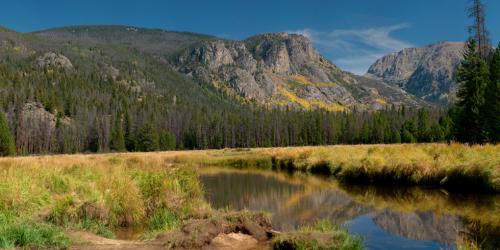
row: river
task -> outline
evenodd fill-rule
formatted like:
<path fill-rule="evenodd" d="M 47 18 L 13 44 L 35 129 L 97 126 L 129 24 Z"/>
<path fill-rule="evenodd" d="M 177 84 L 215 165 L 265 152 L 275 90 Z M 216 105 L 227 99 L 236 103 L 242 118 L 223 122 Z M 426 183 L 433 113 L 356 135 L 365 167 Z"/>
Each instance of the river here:
<path fill-rule="evenodd" d="M 439 189 L 427 189 L 414 187 L 351 185 L 342 184 L 334 180 L 302 173 L 284 173 L 256 170 L 236 170 L 225 168 L 202 168 L 200 178 L 205 191 L 205 197 L 213 208 L 226 208 L 238 210 L 265 211 L 272 215 L 273 226 L 276 230 L 285 231 L 293 230 L 321 219 L 326 219 L 343 226 L 352 233 L 361 237 L 367 249 L 457 249 L 457 243 L 474 241 L 486 248 L 497 249 L 500 239 L 500 196 L 483 194 L 455 194 Z"/>

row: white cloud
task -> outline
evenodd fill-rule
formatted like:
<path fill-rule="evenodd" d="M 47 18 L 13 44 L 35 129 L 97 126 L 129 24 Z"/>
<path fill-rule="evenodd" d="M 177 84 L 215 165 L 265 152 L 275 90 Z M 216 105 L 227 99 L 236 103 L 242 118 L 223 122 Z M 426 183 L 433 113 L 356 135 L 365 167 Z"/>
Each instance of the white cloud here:
<path fill-rule="evenodd" d="M 401 50 L 401 49 L 415 46 L 411 43 L 395 38 L 392 33 L 399 30 L 404 29 L 410 26 L 404 23 L 395 25 L 380 27 L 376 27 L 364 29 L 340 29 L 326 32 L 309 29 L 298 30 L 289 32 L 303 35 L 309 38 L 320 51 L 328 56 L 331 60 L 342 68 L 357 74 L 364 74 L 372 63 L 377 59 L 389 53 Z"/>

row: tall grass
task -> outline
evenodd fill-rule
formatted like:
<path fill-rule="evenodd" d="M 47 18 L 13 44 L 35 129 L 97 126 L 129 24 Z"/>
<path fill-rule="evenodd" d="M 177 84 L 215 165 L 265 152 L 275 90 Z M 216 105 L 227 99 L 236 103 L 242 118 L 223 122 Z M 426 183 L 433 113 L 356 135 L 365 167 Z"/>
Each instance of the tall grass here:
<path fill-rule="evenodd" d="M 500 145 L 469 146 L 457 144 L 420 144 L 416 145 L 375 145 L 248 149 L 240 149 L 91 155 L 71 155 L 0 158 L 0 247 L 18 246 L 22 247 L 67 246 L 70 242 L 63 232 L 68 229 L 85 230 L 109 237 L 116 227 L 139 225 L 147 230 L 146 234 L 153 235 L 161 230 L 178 229 L 184 221 L 199 211 L 210 209 L 202 198 L 202 188 L 199 183 L 195 166 L 221 165 L 242 168 L 256 167 L 266 169 L 279 169 L 327 174 L 347 182 L 390 183 L 400 183 L 414 185 L 428 185 L 452 188 L 462 187 L 471 190 L 480 189 L 500 192 Z"/>
<path fill-rule="evenodd" d="M 164 230 L 179 228 L 182 220 L 188 218 L 199 210 L 209 208 L 203 200 L 201 187 L 198 181 L 196 171 L 190 166 L 176 167 L 169 165 L 163 155 L 117 154 L 113 155 L 89 155 L 0 158 L 0 242 L 0 247 L 64 247 L 71 243 L 63 232 L 68 229 L 90 231 L 110 238 L 115 228 L 139 225 L 146 228 L 147 234 Z"/>
<path fill-rule="evenodd" d="M 337 226 L 326 220 L 320 220 L 312 226 L 307 226 L 302 228 L 297 231 L 293 232 L 284 233 L 274 238 L 272 244 L 273 249 L 278 250 L 286 249 L 309 250 L 311 249 L 318 250 L 337 249 L 342 250 L 353 250 L 364 249 L 361 238 L 350 235 L 346 229 Z"/>
<path fill-rule="evenodd" d="M 500 145 L 483 145 L 469 146 L 461 144 L 403 144 L 399 145 L 363 145 L 283 148 L 254 149 L 246 151 L 227 150 L 205 152 L 206 158 L 201 164 L 214 165 L 227 165 L 241 168 L 251 166 L 288 170 L 294 170 L 331 175 L 343 181 L 361 183 L 377 183 L 388 184 L 393 183 L 413 185 L 421 185 L 445 187 L 449 189 L 463 189 L 460 191 L 487 191 L 500 192 Z M 204 153 L 196 153 L 200 155 Z"/>

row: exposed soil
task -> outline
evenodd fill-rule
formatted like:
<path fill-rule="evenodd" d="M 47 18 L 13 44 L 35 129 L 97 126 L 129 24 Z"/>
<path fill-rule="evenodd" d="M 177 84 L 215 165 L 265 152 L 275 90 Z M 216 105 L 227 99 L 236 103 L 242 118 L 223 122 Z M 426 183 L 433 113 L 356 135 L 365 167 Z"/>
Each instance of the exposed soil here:
<path fill-rule="evenodd" d="M 136 249 L 140 250 L 151 249 L 165 249 L 164 245 L 158 241 L 133 241 L 119 240 L 109 239 L 85 232 L 78 231 L 76 232 L 70 232 L 69 235 L 74 241 L 76 244 L 69 249 L 87 250 L 96 249 L 100 250 L 107 249 Z"/>
<path fill-rule="evenodd" d="M 74 239 L 75 245 L 70 249 L 79 249 L 83 250 L 92 249 L 188 249 L 219 250 L 227 250 L 231 249 L 246 250 L 270 249 L 269 241 L 270 237 L 271 225 L 268 218 L 261 214 L 253 215 L 242 213 L 225 213 L 221 214 L 208 216 L 187 221 L 180 230 L 166 232 L 159 235 L 154 240 L 146 241 L 139 241 L 117 240 L 104 238 L 90 233 L 77 231 L 69 232 L 70 237 Z"/>

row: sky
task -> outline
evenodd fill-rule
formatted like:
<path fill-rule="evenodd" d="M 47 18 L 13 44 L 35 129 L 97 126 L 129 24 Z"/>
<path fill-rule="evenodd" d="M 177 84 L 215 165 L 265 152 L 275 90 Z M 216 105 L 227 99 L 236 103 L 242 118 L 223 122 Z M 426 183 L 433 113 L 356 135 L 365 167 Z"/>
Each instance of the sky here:
<path fill-rule="evenodd" d="M 465 10 L 470 0 L 155 0 L 43 0 L 3 0 L 0 12 L 0 25 L 22 32 L 35 31 L 50 28 L 74 25 L 115 24 L 151 28 L 159 28 L 172 31 L 188 31 L 214 35 L 230 39 L 240 40 L 256 34 L 270 32 L 287 32 L 303 34 L 311 39 L 315 48 L 326 57 L 342 68 L 357 74 L 363 74 L 374 61 L 384 55 L 408 47 L 418 47 L 445 40 L 452 41 L 462 41 L 468 38 L 467 27 L 472 22 L 466 17 Z M 487 7 L 487 23 L 494 45 L 500 41 L 500 0 L 483 0 Z"/>

